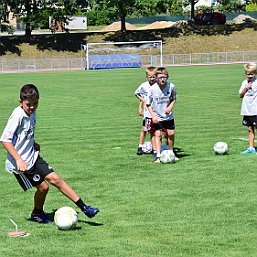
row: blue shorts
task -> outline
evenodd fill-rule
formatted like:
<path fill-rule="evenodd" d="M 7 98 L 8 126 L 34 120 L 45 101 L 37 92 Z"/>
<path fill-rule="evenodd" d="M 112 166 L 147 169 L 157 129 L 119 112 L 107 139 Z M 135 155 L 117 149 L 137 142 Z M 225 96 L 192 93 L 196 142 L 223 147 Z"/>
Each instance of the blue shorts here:
<path fill-rule="evenodd" d="M 28 170 L 24 172 L 19 172 L 18 174 L 14 173 L 13 173 L 15 176 L 20 185 L 23 189 L 25 191 L 31 188 L 39 185 L 44 181 L 46 176 L 53 172 L 54 172 L 53 168 L 48 165 L 39 155 L 38 158 L 35 163 L 32 169 Z"/>

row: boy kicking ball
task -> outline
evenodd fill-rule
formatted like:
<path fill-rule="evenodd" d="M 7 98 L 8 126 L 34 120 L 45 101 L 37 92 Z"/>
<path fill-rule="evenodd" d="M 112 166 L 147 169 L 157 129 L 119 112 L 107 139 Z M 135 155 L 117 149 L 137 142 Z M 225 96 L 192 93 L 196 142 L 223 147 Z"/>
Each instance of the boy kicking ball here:
<path fill-rule="evenodd" d="M 36 111 L 39 101 L 39 92 L 36 86 L 32 84 L 27 84 L 22 87 L 20 91 L 20 106 L 16 107 L 9 118 L 0 140 L 7 151 L 6 168 L 8 172 L 13 173 L 22 188 L 25 191 L 33 187 L 37 189 L 34 196 L 34 208 L 30 216 L 30 220 L 41 223 L 49 223 L 51 221 L 43 209 L 49 187 L 48 182 L 59 189 L 64 195 L 75 203 L 88 218 L 94 217 L 99 211 L 99 209 L 86 205 L 78 195 L 41 157 L 39 153 L 40 149 L 40 145 L 35 142 L 34 138 L 34 134 L 36 123 Z"/>

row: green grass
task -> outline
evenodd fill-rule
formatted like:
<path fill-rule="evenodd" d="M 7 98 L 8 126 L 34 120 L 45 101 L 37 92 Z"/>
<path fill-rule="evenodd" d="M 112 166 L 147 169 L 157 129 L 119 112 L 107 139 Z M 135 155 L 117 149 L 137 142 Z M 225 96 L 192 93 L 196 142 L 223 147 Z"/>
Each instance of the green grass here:
<path fill-rule="evenodd" d="M 184 154 L 177 163 L 166 165 L 152 163 L 153 158 L 149 155 L 137 156 L 136 152 L 142 120 L 137 115 L 138 102 L 134 96 L 134 91 L 140 83 L 145 80 L 144 69 L 128 69 L 55 73 L 35 73 L 1 74 L 0 130 L 2 131 L 13 108 L 18 105 L 19 89 L 24 83 L 35 83 L 40 89 L 40 103 L 37 113 L 36 141 L 41 144 L 41 154 L 55 169 L 80 195 L 86 203 L 99 207 L 101 211 L 94 219 L 89 220 L 80 212 L 78 229 L 70 231 L 59 231 L 54 224 L 41 225 L 25 220 L 32 209 L 34 190 L 24 193 L 13 177 L 4 171 L 5 151 L 0 147 L 1 182 L 0 193 L 1 222 L 0 237 L 0 255 L 4 257 L 27 256 L 43 257 L 80 256 L 137 256 L 141 257 L 158 256 L 186 257 L 190 256 L 201 257 L 255 257 L 257 250 L 257 197 L 256 155 L 246 156 L 238 154 L 248 146 L 248 142 L 238 138 L 247 138 L 247 130 L 242 126 L 240 113 L 241 101 L 237 93 L 244 77 L 243 65 L 225 65 L 223 66 L 183 67 L 169 68 L 170 78 L 177 86 L 178 98 L 175 108 L 176 136 L 176 147 L 182 149 Z M 52 186 L 45 205 L 47 213 L 66 205 L 79 209 Z M 24 238 L 10 238 L 5 234 L 14 229 L 10 217 L 18 224 L 21 230 L 29 232 L 31 236 Z M 216 141 L 226 141 L 229 145 L 229 155 L 215 156 L 212 149 Z"/>

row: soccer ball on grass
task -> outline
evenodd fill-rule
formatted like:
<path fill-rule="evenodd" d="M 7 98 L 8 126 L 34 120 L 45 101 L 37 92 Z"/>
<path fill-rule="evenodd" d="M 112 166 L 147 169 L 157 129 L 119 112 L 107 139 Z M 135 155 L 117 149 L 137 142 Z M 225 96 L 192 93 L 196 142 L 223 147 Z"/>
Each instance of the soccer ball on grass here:
<path fill-rule="evenodd" d="M 142 147 L 142 151 L 147 154 L 151 153 L 152 151 L 152 143 L 149 141 L 146 142 L 145 141 Z"/>
<path fill-rule="evenodd" d="M 213 149 L 215 153 L 216 154 L 220 155 L 227 154 L 229 149 L 228 146 L 228 144 L 224 142 L 218 142 L 214 145 Z"/>
<path fill-rule="evenodd" d="M 175 161 L 175 155 L 173 151 L 171 150 L 163 150 L 161 153 L 160 158 L 160 162 L 165 164 L 167 163 L 171 163 Z"/>
<path fill-rule="evenodd" d="M 62 230 L 67 230 L 71 229 L 75 227 L 78 221 L 78 215 L 76 211 L 73 208 L 66 206 L 58 209 L 55 213 L 54 217 L 54 221 L 57 227 Z"/>

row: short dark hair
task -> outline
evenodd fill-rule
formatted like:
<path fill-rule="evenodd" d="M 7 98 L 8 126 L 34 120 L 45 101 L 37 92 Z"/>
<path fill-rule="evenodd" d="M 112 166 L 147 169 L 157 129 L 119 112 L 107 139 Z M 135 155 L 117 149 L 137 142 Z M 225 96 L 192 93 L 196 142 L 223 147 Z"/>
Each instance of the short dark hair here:
<path fill-rule="evenodd" d="M 36 86 L 32 84 L 27 84 L 23 86 L 20 90 L 20 98 L 21 100 L 32 99 L 39 99 L 39 92 Z"/>
<path fill-rule="evenodd" d="M 156 69 L 156 76 L 160 74 L 165 74 L 168 78 L 169 76 L 168 72 L 165 67 L 160 67 Z"/>

